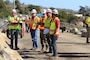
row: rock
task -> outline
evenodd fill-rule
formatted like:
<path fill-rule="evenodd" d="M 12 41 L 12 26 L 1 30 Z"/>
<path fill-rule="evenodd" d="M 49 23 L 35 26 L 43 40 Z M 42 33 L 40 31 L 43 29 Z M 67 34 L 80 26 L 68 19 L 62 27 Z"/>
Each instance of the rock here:
<path fill-rule="evenodd" d="M 84 28 L 85 29 L 81 29 L 81 32 L 86 32 L 88 31 Z"/>
<path fill-rule="evenodd" d="M 77 22 L 77 26 L 79 27 L 83 27 L 84 23 L 83 25 L 83 22 L 79 21 L 81 22 Z"/>
<path fill-rule="evenodd" d="M 5 48 L 3 51 L 3 56 L 5 60 L 23 60 L 20 55 L 19 55 L 17 51 L 12 50 L 8 48 Z"/>
<path fill-rule="evenodd" d="M 87 30 L 86 29 L 82 29 L 81 32 L 82 32 L 81 37 L 86 37 L 87 35 Z"/>
<path fill-rule="evenodd" d="M 77 28 L 73 28 L 73 29 L 69 31 L 72 33 L 77 34 L 79 31 Z"/>
<path fill-rule="evenodd" d="M 79 32 L 76 33 L 79 35 L 81 35 L 83 33 L 79 31 Z"/>
<path fill-rule="evenodd" d="M 0 60 L 24 60 L 22 58 L 17 51 L 10 49 L 9 45 L 10 43 L 10 41 L 5 34 L 0 32 Z"/>
<path fill-rule="evenodd" d="M 86 37 L 87 36 L 87 32 L 82 32 L 81 37 Z"/>

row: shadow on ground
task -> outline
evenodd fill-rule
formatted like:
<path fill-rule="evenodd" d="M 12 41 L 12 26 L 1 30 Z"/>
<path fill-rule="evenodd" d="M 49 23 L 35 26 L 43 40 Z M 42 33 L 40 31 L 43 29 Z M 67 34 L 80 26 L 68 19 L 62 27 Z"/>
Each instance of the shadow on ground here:
<path fill-rule="evenodd" d="M 19 54 L 21 55 L 23 59 L 30 59 L 28 60 L 32 59 L 43 60 L 54 60 L 56 59 L 52 59 L 52 56 L 50 55 L 47 54 L 49 53 L 42 53 L 39 51 L 35 51 L 28 49 L 20 49 L 22 50 L 18 50 Z"/>
<path fill-rule="evenodd" d="M 90 53 L 80 53 L 76 52 L 78 53 L 74 52 L 70 53 L 66 52 L 64 53 L 58 53 L 59 57 L 68 57 L 72 58 L 70 57 L 75 58 L 86 58 L 84 57 L 89 58 L 90 58 Z"/>
<path fill-rule="evenodd" d="M 80 45 L 90 45 L 90 43 L 83 43 L 71 42 L 57 42 L 57 44 L 69 44 Z"/>

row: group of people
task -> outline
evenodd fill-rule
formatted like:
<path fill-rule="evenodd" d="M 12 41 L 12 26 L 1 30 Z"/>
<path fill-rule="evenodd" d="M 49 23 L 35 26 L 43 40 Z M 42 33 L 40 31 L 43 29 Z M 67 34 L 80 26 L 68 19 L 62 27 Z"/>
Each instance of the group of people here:
<path fill-rule="evenodd" d="M 40 38 L 41 48 L 42 46 L 41 50 L 42 52 L 46 52 L 53 53 L 53 56 L 57 56 L 57 51 L 56 40 L 58 39 L 60 32 L 59 34 L 60 24 L 60 19 L 58 17 L 58 10 L 54 9 L 53 10 L 49 9 L 43 9 L 41 12 L 43 16 L 42 17 L 38 17 L 37 14 L 37 13 L 36 9 L 32 9 L 31 14 L 31 18 L 28 20 L 27 18 L 26 25 L 27 26 L 29 26 L 30 33 L 32 40 L 32 49 L 30 50 L 37 50 L 39 46 L 38 44 L 38 40 L 39 30 L 40 32 Z M 16 17 L 17 13 L 15 9 L 13 9 L 12 12 L 12 16 L 10 16 L 9 20 L 8 18 L 9 26 L 8 27 L 10 31 L 11 37 L 11 46 L 9 46 L 13 49 L 14 48 L 13 43 L 15 38 L 15 49 L 18 50 L 19 49 L 18 44 L 18 34 L 19 30 L 23 27 L 22 26 L 20 23 L 22 22 L 22 19 L 19 18 L 18 20 Z M 28 33 L 28 28 L 26 28 L 26 29 Z"/>

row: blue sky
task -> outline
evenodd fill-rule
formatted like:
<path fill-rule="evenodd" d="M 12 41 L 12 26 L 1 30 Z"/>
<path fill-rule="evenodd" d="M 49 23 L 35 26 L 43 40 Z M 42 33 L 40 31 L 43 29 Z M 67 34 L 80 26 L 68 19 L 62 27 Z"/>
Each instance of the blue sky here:
<path fill-rule="evenodd" d="M 60 8 L 71 9 L 75 11 L 78 11 L 79 10 L 79 6 L 90 6 L 90 1 L 88 0 L 20 0 L 21 3 L 29 4 L 38 5 L 45 7 L 51 7 Z M 10 0 L 12 1 L 14 0 Z"/>

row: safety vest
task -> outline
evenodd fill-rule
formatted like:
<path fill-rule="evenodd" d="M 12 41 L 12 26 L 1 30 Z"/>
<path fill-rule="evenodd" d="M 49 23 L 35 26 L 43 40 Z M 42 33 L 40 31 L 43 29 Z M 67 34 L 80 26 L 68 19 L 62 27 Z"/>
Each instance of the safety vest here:
<path fill-rule="evenodd" d="M 56 20 L 58 20 L 60 19 L 56 17 L 55 19 L 51 21 L 50 26 L 50 35 L 53 35 L 55 31 L 56 27 Z M 57 30 L 55 34 L 59 34 L 59 28 L 58 31 Z"/>
<path fill-rule="evenodd" d="M 16 23 L 18 24 L 10 24 L 10 22 L 8 27 L 10 31 L 12 29 L 16 29 L 20 30 L 21 28 L 20 24 Z M 14 17 L 10 17 L 9 21 L 16 22 L 18 20 Z"/>
<path fill-rule="evenodd" d="M 23 23 L 22 19 L 23 18 L 19 17 L 19 22 L 22 23 Z"/>
<path fill-rule="evenodd" d="M 89 28 L 90 26 L 90 18 L 89 16 L 86 20 L 86 22 Z"/>
<path fill-rule="evenodd" d="M 50 26 L 50 24 L 51 18 L 47 18 L 45 21 L 44 27 L 47 28 L 51 27 Z"/>
<path fill-rule="evenodd" d="M 28 19 L 26 17 L 25 21 L 25 24 L 28 24 Z"/>
<path fill-rule="evenodd" d="M 33 20 L 32 17 L 29 22 L 29 28 L 35 30 L 38 28 L 38 24 L 40 20 L 40 18 L 36 16 Z"/>
<path fill-rule="evenodd" d="M 42 17 L 40 21 L 40 23 L 44 24 L 46 19 L 48 18 L 46 17 Z M 44 25 L 40 25 L 40 30 L 44 30 Z"/>

